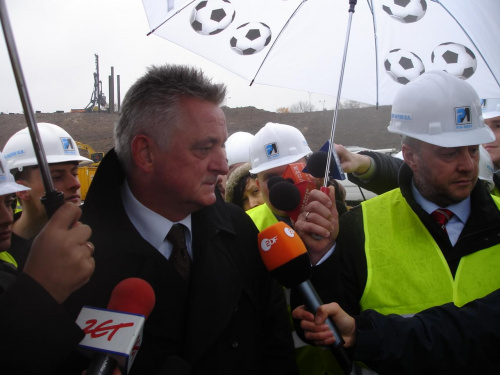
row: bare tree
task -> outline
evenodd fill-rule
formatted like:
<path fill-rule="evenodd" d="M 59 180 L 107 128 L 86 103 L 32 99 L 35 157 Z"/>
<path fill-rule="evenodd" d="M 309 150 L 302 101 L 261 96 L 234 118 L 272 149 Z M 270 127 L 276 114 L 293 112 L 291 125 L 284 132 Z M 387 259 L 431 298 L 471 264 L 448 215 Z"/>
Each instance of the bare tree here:
<path fill-rule="evenodd" d="M 315 107 L 310 102 L 306 101 L 300 101 L 290 106 L 289 111 L 291 113 L 302 113 L 311 112 L 315 110 Z"/>
<path fill-rule="evenodd" d="M 354 100 L 344 99 L 340 101 L 339 105 L 339 109 L 345 109 L 364 108 L 370 106 L 367 104 L 356 101 Z"/>

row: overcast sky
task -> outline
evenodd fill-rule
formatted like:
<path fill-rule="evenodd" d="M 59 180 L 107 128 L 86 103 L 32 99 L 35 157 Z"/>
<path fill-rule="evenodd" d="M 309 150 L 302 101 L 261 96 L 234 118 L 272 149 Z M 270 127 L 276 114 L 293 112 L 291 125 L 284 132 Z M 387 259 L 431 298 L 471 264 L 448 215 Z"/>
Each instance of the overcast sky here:
<path fill-rule="evenodd" d="M 287 107 L 299 101 L 309 101 L 318 109 L 335 107 L 335 99 L 317 94 L 276 88 L 262 85 L 249 86 L 247 81 L 204 59 L 155 35 L 147 36 L 149 27 L 141 0 L 5 0 L 26 83 L 33 109 L 42 112 L 69 111 L 73 108 L 83 108 L 89 103 L 93 89 L 93 75 L 95 71 L 95 54 L 99 55 L 99 71 L 104 93 L 109 99 L 108 77 L 113 66 L 115 75 L 120 75 L 122 100 L 128 89 L 145 71 L 148 66 L 167 62 L 188 64 L 200 67 L 216 82 L 223 82 L 228 85 L 229 93 L 226 105 L 230 107 L 241 107 L 252 106 L 274 112 L 278 107 Z M 0 112 L 22 113 L 22 107 L 3 36 L 0 45 Z"/>

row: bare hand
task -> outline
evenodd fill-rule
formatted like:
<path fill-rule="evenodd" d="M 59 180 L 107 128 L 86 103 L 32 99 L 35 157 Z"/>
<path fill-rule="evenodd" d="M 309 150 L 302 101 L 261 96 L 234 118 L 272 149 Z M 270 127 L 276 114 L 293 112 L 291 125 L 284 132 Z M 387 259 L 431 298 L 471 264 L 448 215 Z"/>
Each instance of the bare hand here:
<path fill-rule="evenodd" d="M 344 341 L 344 347 L 349 348 L 354 344 L 356 337 L 355 319 L 350 316 L 336 303 L 330 303 L 319 307 L 315 316 L 306 310 L 304 306 L 300 306 L 293 310 L 292 314 L 293 318 L 301 321 L 300 325 L 304 332 L 305 338 L 316 345 L 325 346 L 332 345 L 335 341 L 333 334 L 329 327 L 325 322 L 328 316 L 333 320 L 340 332 Z"/>
<path fill-rule="evenodd" d="M 319 190 L 312 190 L 310 194 L 308 203 L 303 209 L 294 225 L 294 229 L 300 236 L 307 248 L 311 262 L 314 265 L 331 249 L 334 244 L 338 234 L 339 229 L 338 220 L 338 214 L 335 201 L 335 189 L 331 185 L 328 189 L 328 195 Z"/>
<path fill-rule="evenodd" d="M 77 221 L 81 215 L 81 209 L 72 203 L 64 203 L 54 214 L 33 242 L 30 253 L 23 271 L 46 289 L 60 304 L 73 292 L 88 282 L 94 270 L 95 266 L 93 255 L 94 247 L 88 240 L 91 234 L 91 228 Z"/>
<path fill-rule="evenodd" d="M 362 174 L 369 170 L 371 164 L 371 160 L 369 156 L 351 152 L 341 145 L 335 144 L 335 150 L 340 160 L 342 168 L 346 173 L 353 173 Z"/>

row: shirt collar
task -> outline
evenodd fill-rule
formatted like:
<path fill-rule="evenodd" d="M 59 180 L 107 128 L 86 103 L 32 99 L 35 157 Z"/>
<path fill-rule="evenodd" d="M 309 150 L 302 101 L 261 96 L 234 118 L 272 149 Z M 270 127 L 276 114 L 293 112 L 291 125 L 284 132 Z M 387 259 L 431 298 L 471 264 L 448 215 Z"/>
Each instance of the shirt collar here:
<path fill-rule="evenodd" d="M 166 218 L 151 210 L 138 201 L 130 190 L 127 180 L 126 180 L 120 188 L 123 204 L 127 214 L 134 226 L 144 239 L 157 249 L 161 248 L 166 236 L 174 223 Z M 187 217 L 177 223 L 182 223 L 188 230 L 188 239 L 191 243 L 191 215 L 188 215 Z"/>
<path fill-rule="evenodd" d="M 465 224 L 469 217 L 471 211 L 470 196 L 462 201 L 448 206 L 445 208 L 453 212 L 455 216 L 459 219 Z M 435 210 L 440 207 L 434 203 L 428 200 L 422 196 L 415 186 L 413 180 L 411 186 L 413 195 L 416 202 L 421 206 L 423 210 L 430 214 Z"/>

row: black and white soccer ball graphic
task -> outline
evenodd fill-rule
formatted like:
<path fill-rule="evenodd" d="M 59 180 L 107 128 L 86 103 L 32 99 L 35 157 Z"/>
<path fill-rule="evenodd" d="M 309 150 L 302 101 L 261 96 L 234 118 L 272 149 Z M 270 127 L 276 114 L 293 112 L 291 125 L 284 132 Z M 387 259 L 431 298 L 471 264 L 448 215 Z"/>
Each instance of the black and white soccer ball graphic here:
<path fill-rule="evenodd" d="M 217 34 L 227 28 L 235 18 L 235 9 L 229 0 L 202 0 L 193 8 L 190 20 L 192 28 L 198 33 L 204 35 L 212 35 Z"/>
<path fill-rule="evenodd" d="M 425 14 L 427 9 L 427 5 L 426 0 L 384 0 L 382 8 L 388 14 L 393 18 L 403 23 L 412 23 L 417 21 L 421 19 Z"/>
<path fill-rule="evenodd" d="M 414 53 L 410 51 L 402 49 L 394 49 L 388 53 L 384 62 L 385 69 L 388 75 L 395 81 L 401 84 L 407 84 L 412 80 L 425 72 L 425 68 L 421 59 Z"/>
<path fill-rule="evenodd" d="M 457 43 L 449 42 L 441 44 L 434 49 L 431 55 L 431 61 L 437 69 L 442 70 L 463 79 L 468 79 L 473 75 L 477 68 L 477 60 L 475 55 L 470 49 L 463 45 Z"/>
<path fill-rule="evenodd" d="M 259 22 L 251 22 L 240 25 L 235 31 L 233 36 L 230 40 L 230 45 L 232 50 L 241 55 L 251 55 L 260 52 L 270 43 L 272 36 L 271 29 L 266 24 Z"/>

